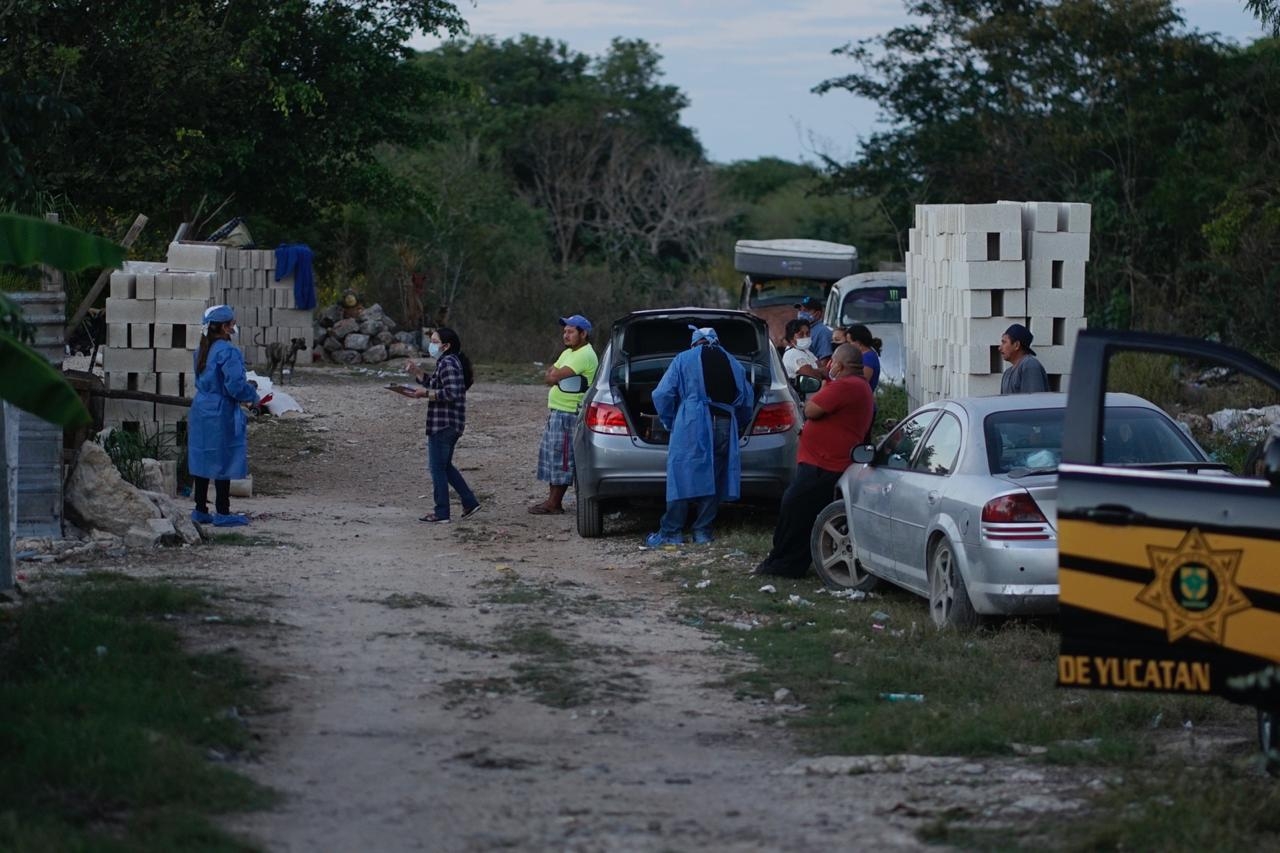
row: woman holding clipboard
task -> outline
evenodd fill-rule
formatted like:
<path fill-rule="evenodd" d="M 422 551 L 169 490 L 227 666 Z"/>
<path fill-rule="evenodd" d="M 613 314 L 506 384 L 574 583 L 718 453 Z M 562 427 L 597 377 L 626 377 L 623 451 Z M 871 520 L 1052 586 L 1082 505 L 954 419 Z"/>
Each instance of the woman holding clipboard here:
<path fill-rule="evenodd" d="M 472 363 L 463 352 L 460 338 L 454 330 L 442 326 L 432 333 L 428 352 L 436 361 L 435 371 L 429 376 L 411 359 L 406 365 L 406 371 L 415 377 L 422 387 L 390 386 L 394 390 L 409 396 L 427 399 L 426 431 L 428 447 L 428 467 L 433 483 L 434 510 L 419 520 L 431 523 L 448 523 L 450 519 L 449 486 L 459 494 L 463 519 L 480 510 L 480 503 L 452 461 L 455 447 L 465 428 L 466 393 L 474 381 Z"/>

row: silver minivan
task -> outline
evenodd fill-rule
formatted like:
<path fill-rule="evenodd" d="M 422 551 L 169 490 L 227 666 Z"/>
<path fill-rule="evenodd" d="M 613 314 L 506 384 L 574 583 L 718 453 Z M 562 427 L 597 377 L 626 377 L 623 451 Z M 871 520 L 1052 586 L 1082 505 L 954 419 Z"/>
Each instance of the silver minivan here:
<path fill-rule="evenodd" d="M 690 347 L 690 326 L 715 328 L 722 346 L 741 363 L 754 387 L 756 401 L 752 422 L 740 439 L 742 497 L 777 500 L 794 475 L 802 414 L 796 394 L 789 383 L 764 321 L 744 311 L 688 307 L 632 312 L 613 324 L 594 383 L 586 393 L 574 435 L 575 483 L 578 533 L 585 538 L 602 536 L 604 515 L 625 504 L 629 498 L 665 498 L 668 434 L 658 417 L 651 396 L 674 357 Z"/>

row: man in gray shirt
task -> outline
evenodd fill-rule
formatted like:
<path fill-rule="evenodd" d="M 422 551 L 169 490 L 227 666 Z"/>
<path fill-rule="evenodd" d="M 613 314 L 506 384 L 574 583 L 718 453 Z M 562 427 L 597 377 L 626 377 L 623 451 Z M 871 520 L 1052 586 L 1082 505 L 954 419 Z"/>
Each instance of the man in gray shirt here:
<path fill-rule="evenodd" d="M 999 349 L 1002 358 L 1012 365 L 1002 374 L 1001 395 L 1049 391 L 1046 371 L 1036 357 L 1032 347 L 1033 335 L 1025 325 L 1018 323 L 1011 324 L 1001 338 Z"/>

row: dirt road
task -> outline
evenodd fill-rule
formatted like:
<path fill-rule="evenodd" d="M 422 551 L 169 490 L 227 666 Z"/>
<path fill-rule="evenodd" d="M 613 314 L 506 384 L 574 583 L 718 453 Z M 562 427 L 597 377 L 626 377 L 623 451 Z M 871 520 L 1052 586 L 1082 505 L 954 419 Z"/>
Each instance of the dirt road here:
<path fill-rule="evenodd" d="M 860 775 L 809 773 L 784 729 L 763 720 L 779 715 L 777 705 L 738 699 L 721 683 L 726 672 L 751 663 L 676 617 L 676 584 L 661 577 L 666 561 L 688 558 L 638 548 L 640 535 L 657 517 L 637 519 L 630 532 L 590 541 L 577 538 L 572 515 L 534 518 L 524 508 L 546 492 L 534 478 L 534 456 L 545 413 L 545 390 L 535 386 L 478 384 L 469 397 L 469 424 L 455 459 L 485 504 L 474 518 L 439 526 L 417 521 L 429 506 L 422 405 L 381 389 L 378 378 L 304 368 L 291 390 L 310 414 L 254 426 L 251 461 L 260 496 L 234 504 L 259 516 L 248 530 L 253 543 L 197 549 L 208 577 L 229 586 L 259 622 L 219 629 L 218 643 L 234 645 L 271 676 L 270 708 L 250 709 L 249 722 L 262 736 L 263 752 L 245 771 L 285 795 L 273 810 L 236 817 L 228 825 L 274 850 L 731 850 L 918 849 L 917 828 L 957 803 L 997 817 L 1061 808 L 1049 770 L 948 759 L 909 761 Z M 745 571 L 743 559 L 712 548 L 718 571 Z"/>

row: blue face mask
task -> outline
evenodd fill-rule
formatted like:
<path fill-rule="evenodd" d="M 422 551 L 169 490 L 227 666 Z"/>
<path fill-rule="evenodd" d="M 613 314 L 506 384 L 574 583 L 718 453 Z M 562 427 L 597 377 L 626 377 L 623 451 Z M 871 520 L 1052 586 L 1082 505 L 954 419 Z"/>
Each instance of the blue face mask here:
<path fill-rule="evenodd" d="M 431 342 L 428 349 L 429 355 L 433 358 L 439 358 L 443 348 L 442 344 Z"/>

